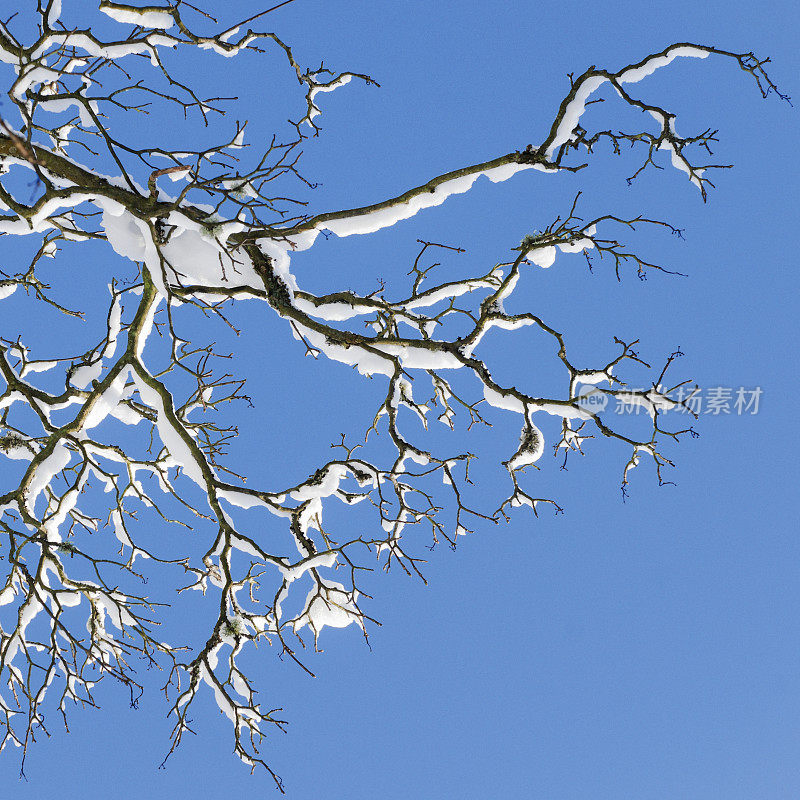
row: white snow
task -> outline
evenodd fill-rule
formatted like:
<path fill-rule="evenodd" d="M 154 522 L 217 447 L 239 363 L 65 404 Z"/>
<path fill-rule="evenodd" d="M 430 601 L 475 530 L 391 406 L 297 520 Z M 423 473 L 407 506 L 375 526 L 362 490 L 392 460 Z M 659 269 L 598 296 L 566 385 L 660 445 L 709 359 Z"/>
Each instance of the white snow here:
<path fill-rule="evenodd" d="M 87 129 L 95 127 L 94 120 L 83 102 L 76 98 L 59 98 L 57 99 L 45 100 L 39 101 L 38 108 L 51 113 L 60 113 L 69 110 L 72 106 L 76 107 L 83 127 Z M 98 106 L 96 101 L 89 101 L 92 110 L 97 114 Z"/>
<path fill-rule="evenodd" d="M 100 11 L 120 23 L 137 25 L 147 28 L 166 30 L 174 25 L 174 19 L 168 11 L 161 11 L 150 9 L 146 10 L 126 5 L 103 1 L 100 5 Z"/>
<path fill-rule="evenodd" d="M 244 147 L 244 127 L 238 131 L 233 140 L 228 146 L 228 148 L 233 149 L 240 149 Z"/>
<path fill-rule="evenodd" d="M 168 222 L 178 226 L 167 243 L 161 247 L 162 253 L 167 260 L 177 282 L 185 285 L 194 284 L 205 286 L 249 286 L 255 288 L 262 288 L 263 284 L 254 270 L 251 260 L 243 250 L 237 250 L 233 255 L 223 244 L 229 234 L 228 230 L 221 232 L 219 239 L 215 239 L 205 228 L 179 214 L 172 214 Z"/>
<path fill-rule="evenodd" d="M 512 163 L 490 168 L 447 180 L 437 185 L 431 190 L 414 194 L 406 200 L 400 200 L 382 208 L 366 208 L 363 212 L 328 220 L 317 224 L 317 230 L 327 229 L 339 237 L 372 233 L 412 217 L 422 210 L 440 205 L 450 196 L 464 193 L 470 190 L 478 178 L 484 175 L 495 183 L 507 180 L 518 172 L 530 168 L 548 171 L 547 167 L 537 164 L 522 164 Z"/>
<path fill-rule="evenodd" d="M 346 73 L 325 84 L 313 84 L 307 96 L 310 105 L 308 114 L 305 121 L 312 126 L 312 120 L 320 114 L 321 112 L 314 102 L 314 99 L 317 94 L 330 92 L 341 86 L 347 85 L 352 80 L 352 75 Z"/>
<path fill-rule="evenodd" d="M 525 407 L 522 401 L 512 395 L 504 395 L 488 386 L 484 384 L 484 397 L 487 403 L 497 408 L 523 414 L 525 413 Z"/>
<path fill-rule="evenodd" d="M 26 507 L 33 515 L 36 502 L 40 494 L 69 463 L 71 456 L 70 451 L 62 441 L 58 441 L 50 454 L 37 464 L 29 481 L 25 498 Z"/>
<path fill-rule="evenodd" d="M 556 249 L 554 245 L 542 247 L 538 245 L 526 251 L 525 257 L 527 260 L 543 268 L 548 268 L 554 263 L 556 255 Z"/>
<path fill-rule="evenodd" d="M 566 419 L 592 419 L 593 415 L 588 411 L 578 408 L 568 403 L 546 402 L 536 402 L 533 406 L 535 410 L 544 412 L 553 416 L 557 416 Z"/>
<path fill-rule="evenodd" d="M 0 283 L 0 300 L 4 299 L 14 293 L 18 286 L 18 283 L 11 281 L 2 280 Z"/>
<path fill-rule="evenodd" d="M 551 160 L 558 149 L 569 140 L 572 133 L 585 109 L 586 103 L 591 95 L 608 80 L 603 76 L 591 76 L 583 81 L 572 100 L 568 103 L 563 116 L 557 128 L 555 138 L 546 151 L 546 157 Z"/>
<path fill-rule="evenodd" d="M 294 623 L 294 629 L 298 630 L 307 625 L 311 627 L 316 637 L 325 626 L 337 628 L 343 628 L 355 623 L 363 627 L 362 616 L 355 603 L 358 597 L 357 591 L 352 593 L 345 591 L 344 586 L 338 582 L 321 580 L 319 584 L 314 586 L 307 595 L 304 612 Z"/>
<path fill-rule="evenodd" d="M 520 447 L 511 459 L 506 463 L 509 470 L 513 471 L 532 464 L 539 460 L 544 451 L 544 438 L 540 429 L 531 422 L 529 420 L 523 428 L 521 435 Z"/>
<path fill-rule="evenodd" d="M 125 210 L 122 205 L 113 201 L 105 200 L 102 203 L 103 212 L 102 217 L 102 225 L 108 238 L 109 243 L 118 254 L 128 258 L 133 261 L 140 261 L 144 260 L 146 250 L 145 243 L 145 231 L 149 238 L 149 231 L 144 223 Z"/>
<path fill-rule="evenodd" d="M 667 54 L 649 59 L 641 66 L 629 69 L 623 72 L 618 79 L 620 83 L 635 83 L 654 73 L 657 69 L 670 64 L 676 57 L 691 57 L 704 59 L 710 55 L 708 51 L 699 48 L 688 46 L 672 48 Z"/>
<path fill-rule="evenodd" d="M 162 443 L 175 461 L 183 470 L 186 475 L 201 488 L 206 488 L 202 470 L 189 445 L 184 439 L 185 432 L 179 430 L 170 422 L 168 413 L 160 393 L 139 376 L 137 371 L 131 369 L 131 376 L 135 383 L 140 396 L 144 402 L 156 411 L 157 416 L 156 427 Z"/>
<path fill-rule="evenodd" d="M 327 568 L 331 568 L 335 565 L 337 556 L 336 552 L 318 554 L 310 558 L 304 560 L 294 566 L 281 568 L 280 571 L 288 584 L 300 578 L 307 572 L 312 569 Z"/>
<path fill-rule="evenodd" d="M 185 169 L 177 170 L 173 172 L 168 173 L 168 177 L 174 182 L 176 182 L 185 178 L 190 174 L 191 168 L 187 166 Z"/>
<path fill-rule="evenodd" d="M 30 373 L 38 373 L 48 371 L 56 366 L 60 362 L 53 360 L 35 360 L 33 361 L 27 361 L 19 373 L 19 377 L 24 377 Z"/>
<path fill-rule="evenodd" d="M 98 360 L 88 364 L 84 364 L 75 369 L 71 377 L 71 382 L 78 388 L 85 389 L 94 381 L 98 379 L 102 371 L 102 360 Z"/>
<path fill-rule="evenodd" d="M 47 25 L 52 28 L 61 15 L 62 11 L 62 4 L 61 0 L 51 0 L 51 2 L 46 17 Z"/>

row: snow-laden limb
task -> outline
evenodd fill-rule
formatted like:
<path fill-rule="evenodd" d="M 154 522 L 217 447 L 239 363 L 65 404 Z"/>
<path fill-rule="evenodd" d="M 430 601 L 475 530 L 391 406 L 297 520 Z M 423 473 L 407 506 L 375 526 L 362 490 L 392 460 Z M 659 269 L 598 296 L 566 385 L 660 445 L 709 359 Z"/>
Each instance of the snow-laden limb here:
<path fill-rule="evenodd" d="M 628 179 L 629 184 L 649 165 L 657 165 L 653 158 L 660 149 L 669 153 L 672 166 L 687 174 L 706 200 L 708 188 L 715 186 L 704 174 L 707 170 L 726 168 L 731 165 L 709 163 L 696 165 L 687 152 L 694 144 L 711 156 L 710 144 L 716 141 L 715 134 L 710 128 L 695 136 L 679 136 L 675 126 L 675 114 L 665 109 L 638 99 L 629 92 L 628 85 L 637 83 L 678 58 L 695 58 L 704 59 L 713 54 L 734 59 L 742 70 L 752 75 L 763 98 L 774 92 L 783 101 L 789 102 L 789 97 L 781 93 L 763 68 L 769 59 L 758 60 L 752 52 L 738 53 L 709 46 L 689 43 L 676 43 L 616 72 L 591 67 L 573 81 L 572 89 L 562 103 L 551 129 L 542 146 L 548 158 L 558 161 L 571 151 L 584 149 L 590 154 L 597 142 L 604 139 L 611 143 L 615 153 L 620 154 L 620 144 L 626 143 L 632 146 L 643 144 L 649 149 L 645 161 Z M 646 112 L 659 124 L 659 130 L 654 133 L 647 130 L 631 132 L 599 131 L 592 134 L 579 123 L 590 97 L 607 82 L 622 100 L 633 107 Z"/>
<path fill-rule="evenodd" d="M 105 14 L 118 22 L 159 30 L 166 30 L 172 27 L 175 23 L 172 9 L 166 9 L 155 6 L 140 7 L 116 3 L 109 0 L 100 0 L 100 10 Z"/>
<path fill-rule="evenodd" d="M 137 277 L 108 276 L 110 304 L 93 345 L 76 354 L 66 341 L 47 353 L 34 352 L 14 330 L 0 337 L 0 462 L 16 478 L 0 486 L 0 544 L 4 549 L 0 604 L 0 719 L 5 743 L 27 748 L 53 699 L 65 719 L 72 704 L 92 705 L 96 682 L 110 675 L 128 688 L 134 704 L 141 691 L 131 660 L 166 669 L 165 687 L 175 724 L 170 754 L 188 729 L 194 698 L 208 691 L 232 726 L 234 751 L 247 765 L 263 767 L 283 787 L 260 750 L 265 734 L 284 719 L 261 702 L 240 655 L 265 642 L 303 669 L 304 635 L 316 647 L 336 628 L 350 628 L 366 637 L 372 625 L 362 575 L 372 561 L 422 577 L 421 541 L 432 549 L 525 507 L 562 509 L 540 477 L 550 448 L 564 468 L 569 454 L 589 454 L 606 441 L 618 462 L 624 494 L 637 464 L 651 463 L 661 484 L 670 461 L 665 449 L 693 429 L 677 430 L 664 423 L 669 411 L 691 409 L 664 385 L 674 352 L 648 388 L 627 385 L 626 366 L 648 367 L 632 343 L 616 339 L 605 364 L 579 364 L 569 355 L 566 337 L 540 315 L 516 305 L 530 274 L 577 253 L 592 269 L 607 261 L 620 279 L 629 266 L 640 277 L 664 268 L 627 248 L 614 234 L 650 224 L 680 236 L 682 231 L 656 219 L 605 214 L 585 222 L 575 211 L 524 237 L 501 264 L 474 265 L 455 246 L 423 241 L 404 284 L 364 294 L 334 284 L 319 295 L 298 284 L 291 258 L 323 236 L 365 235 L 406 220 L 473 188 L 484 177 L 497 184 L 517 175 L 582 170 L 575 153 L 593 154 L 597 143 L 644 145 L 648 155 L 636 174 L 664 156 L 706 195 L 710 165 L 689 160 L 691 145 L 707 149 L 715 133 L 681 137 L 672 112 L 637 99 L 631 87 L 678 58 L 726 57 L 753 77 L 764 95 L 778 91 L 755 56 L 681 42 L 614 72 L 592 67 L 573 81 L 541 143 L 447 171 L 381 202 L 320 213 L 307 210 L 304 192 L 314 187 L 300 172 L 301 143 L 316 127 L 325 94 L 367 75 L 301 67 L 281 38 L 249 27 L 260 15 L 206 35 L 211 21 L 187 3 L 142 6 L 99 0 L 102 26 L 72 3 L 40 3 L 38 37 L 24 42 L 0 24 L 0 62 L 7 75 L 8 110 L 0 121 L 0 235 L 34 237 L 37 253 L 20 270 L 0 273 L 0 298 L 5 312 L 25 295 L 73 318 L 84 314 L 59 300 L 43 276 L 65 249 L 105 243 L 109 261 Z M 373 397 L 360 432 L 334 443 L 334 457 L 272 487 L 252 486 L 225 455 L 239 429 L 216 412 L 248 399 L 232 357 L 182 338 L 192 315 L 235 327 L 235 301 L 255 298 L 284 324 L 299 352 L 336 361 L 372 378 Z M 259 148 L 244 123 L 225 124 L 225 100 L 203 97 L 171 72 L 173 48 L 205 49 L 217 70 L 265 46 L 279 47 L 302 88 L 299 119 Z M 535 378 L 521 373 L 513 384 L 498 380 L 484 354 L 488 335 L 521 347 L 531 334 L 550 340 L 563 380 L 555 396 L 540 396 Z M 151 102 L 186 120 L 185 142 L 197 141 L 191 124 L 218 129 L 214 145 L 176 151 L 157 140 L 138 147 L 127 141 L 125 119 Z M 497 465 L 510 487 L 493 513 L 472 486 L 473 430 L 510 419 L 520 435 L 496 433 L 505 454 Z M 156 636 L 157 625 L 170 616 L 168 585 L 188 604 L 210 594 L 217 609 L 196 643 Z M 590 103 L 606 85 L 621 103 L 640 109 L 653 130 L 589 133 Z M 633 431 L 586 401 L 586 386 L 598 397 L 644 410 Z M 340 503 L 359 524 L 339 532 L 329 510 Z M 433 252 L 461 262 L 458 270 L 428 262 Z M 429 423 L 453 438 L 434 446 Z"/>

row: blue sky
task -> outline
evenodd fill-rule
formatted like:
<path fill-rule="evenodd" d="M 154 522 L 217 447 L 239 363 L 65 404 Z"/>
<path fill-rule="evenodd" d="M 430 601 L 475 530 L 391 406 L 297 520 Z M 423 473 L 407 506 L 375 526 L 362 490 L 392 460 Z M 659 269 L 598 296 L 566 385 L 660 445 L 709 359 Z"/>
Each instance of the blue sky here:
<path fill-rule="evenodd" d="M 293 798 L 526 798 L 561 799 L 788 798 L 800 796 L 800 543 L 796 531 L 797 434 L 790 415 L 799 392 L 796 351 L 797 110 L 771 97 L 765 102 L 736 64 L 711 58 L 677 62 L 636 86 L 643 95 L 678 113 L 678 131 L 719 128 L 718 160 L 737 165 L 720 173 L 708 204 L 677 170 L 650 171 L 629 188 L 624 180 L 639 163 L 601 150 L 576 177 L 523 172 L 504 184 L 479 181 L 470 193 L 373 236 L 323 241 L 294 261 L 300 283 L 326 291 L 401 280 L 415 256 L 417 238 L 457 244 L 468 251 L 439 270 L 504 261 L 525 234 L 565 212 L 579 189 L 584 216 L 647 214 L 685 228 L 685 242 L 657 230 L 636 238 L 640 251 L 689 277 L 625 275 L 619 284 L 606 264 L 590 272 L 577 255 L 527 273 L 520 299 L 564 334 L 572 350 L 598 366 L 616 337 L 640 338 L 642 354 L 658 363 L 679 346 L 685 354 L 674 371 L 705 386 L 763 388 L 758 415 L 702 415 L 699 438 L 674 448 L 676 486 L 659 487 L 649 465 L 634 471 L 626 504 L 618 488 L 627 453 L 597 441 L 566 473 L 544 468 L 535 481 L 566 509 L 561 516 L 544 509 L 538 520 L 518 511 L 508 526 L 488 526 L 461 541 L 456 553 L 441 547 L 428 556 L 427 586 L 392 573 L 371 578 L 369 613 L 381 621 L 366 647 L 355 628 L 322 632 L 313 681 L 263 647 L 254 665 L 266 704 L 283 706 L 290 732 L 271 735 L 264 751 Z M 789 3 L 676 2 L 649 9 L 640 3 L 429 3 L 297 2 L 272 14 L 270 25 L 293 46 L 298 61 L 370 73 L 383 88 L 351 85 L 323 98 L 322 135 L 306 148 L 305 174 L 322 185 L 312 196 L 317 211 L 375 202 L 449 170 L 541 141 L 573 73 L 593 64 L 615 70 L 675 41 L 691 41 L 773 57 L 772 75 L 783 90 L 798 97 L 797 12 Z M 139 793 L 157 798 L 272 793 L 269 779 L 252 775 L 230 754 L 230 731 L 209 702 L 196 717 L 197 731 L 159 772 L 170 727 L 156 691 L 133 712 L 118 691 L 103 693 L 103 712 L 73 714 L 69 736 L 54 723 L 54 736 L 31 749 L 22 783 L 14 751 L 2 754 L 0 775 L 14 797 L 54 798 L 78 790 L 88 798 Z M 377 390 L 343 366 L 307 360 L 266 306 L 251 303 L 237 313 L 245 334 L 235 342 L 256 408 L 242 413 L 243 440 L 234 452 L 247 473 L 266 480 L 292 470 L 305 477 L 340 431 L 370 422 Z M 552 380 L 553 355 L 521 335 L 492 346 L 498 374 L 519 375 L 520 385 Z M 247 73 L 255 130 L 297 113 L 287 80 L 270 83 L 279 60 L 267 58 L 261 74 Z M 487 467 L 475 497 L 490 504 L 503 489 L 503 469 Z M 98 260 L 77 289 L 89 296 L 108 281 L 109 260 Z M 621 126 L 630 117 L 607 96 L 595 119 Z M 488 453 L 514 437 L 498 422 L 504 442 L 481 440 Z"/>

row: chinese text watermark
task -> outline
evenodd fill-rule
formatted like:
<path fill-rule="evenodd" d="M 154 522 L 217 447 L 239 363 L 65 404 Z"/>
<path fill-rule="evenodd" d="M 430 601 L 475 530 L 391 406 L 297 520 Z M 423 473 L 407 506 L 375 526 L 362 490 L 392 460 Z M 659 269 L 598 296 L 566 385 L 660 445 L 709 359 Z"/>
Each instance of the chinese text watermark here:
<path fill-rule="evenodd" d="M 655 406 L 661 414 L 667 412 L 690 414 L 697 416 L 754 415 L 758 413 L 764 391 L 761 386 L 751 387 L 711 386 L 706 388 L 681 386 L 668 393 L 660 386 L 653 389 L 627 389 L 617 392 L 610 392 L 593 385 L 581 385 L 577 391 L 577 402 L 588 411 L 597 414 L 607 409 L 617 414 L 648 414 Z"/>

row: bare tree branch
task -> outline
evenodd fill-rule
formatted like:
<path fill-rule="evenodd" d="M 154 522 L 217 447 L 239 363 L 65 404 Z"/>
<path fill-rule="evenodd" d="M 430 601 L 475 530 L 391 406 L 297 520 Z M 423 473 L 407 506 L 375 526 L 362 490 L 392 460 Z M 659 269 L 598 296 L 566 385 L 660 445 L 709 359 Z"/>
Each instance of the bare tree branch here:
<path fill-rule="evenodd" d="M 22 475 L 0 486 L 0 545 L 3 549 L 0 630 L 0 719 L 3 741 L 26 749 L 45 725 L 45 707 L 57 707 L 66 725 L 71 704 L 93 706 L 96 683 L 109 676 L 125 686 L 134 705 L 142 692 L 134 662 L 164 670 L 164 692 L 174 720 L 171 754 L 191 727 L 191 707 L 208 690 L 233 727 L 233 750 L 247 765 L 264 768 L 282 792 L 284 784 L 260 752 L 266 732 L 286 725 L 281 709 L 262 704 L 239 656 L 265 641 L 303 668 L 304 631 L 309 628 L 316 649 L 322 629 L 356 625 L 366 638 L 375 621 L 367 614 L 362 576 L 372 562 L 423 578 L 419 539 L 431 549 L 524 507 L 563 510 L 534 474 L 549 444 L 558 457 L 587 453 L 605 439 L 618 460 L 623 493 L 642 458 L 652 463 L 659 483 L 672 465 L 669 446 L 694 430 L 668 427 L 664 412 L 689 405 L 663 386 L 679 351 L 668 357 L 646 390 L 626 383 L 626 367 L 648 367 L 633 343 L 616 339 L 602 365 L 584 366 L 569 354 L 565 336 L 537 313 L 506 311 L 509 300 L 534 266 L 550 266 L 559 253 L 583 253 L 590 265 L 606 259 L 620 278 L 629 267 L 640 277 L 665 268 L 628 248 L 615 236 L 648 224 L 680 236 L 682 231 L 661 220 L 604 213 L 586 222 L 577 215 L 578 197 L 564 216 L 504 247 L 512 255 L 491 268 L 472 267 L 461 246 L 423 241 L 407 273 L 408 287 L 394 297 L 383 282 L 367 295 L 340 286 L 320 295 L 301 288 L 291 270 L 292 254 L 311 247 L 318 236 L 370 234 L 469 190 L 481 175 L 500 183 L 519 171 L 580 172 L 602 142 L 641 150 L 644 160 L 630 180 L 666 156 L 707 198 L 710 170 L 726 166 L 694 160 L 693 151 L 709 152 L 717 131 L 680 136 L 672 112 L 637 98 L 632 85 L 679 57 L 728 59 L 753 78 L 762 95 L 781 94 L 765 70 L 768 58 L 681 42 L 614 72 L 592 67 L 573 80 L 542 142 L 446 172 L 383 201 L 343 210 L 308 212 L 301 192 L 314 185 L 299 171 L 303 140 L 319 133 L 320 96 L 354 81 L 377 85 L 366 73 L 303 68 L 279 36 L 247 27 L 290 0 L 208 36 L 196 31 L 219 22 L 184 0 L 150 7 L 100 0 L 97 9 L 113 22 L 119 38 L 104 40 L 90 18 L 68 19 L 58 0 L 38 3 L 38 38 L 29 39 L 0 24 L 0 59 L 8 74 L 8 111 L 0 122 L 0 235 L 32 237 L 38 249 L 26 268 L 0 273 L 0 300 L 10 303 L 18 289 L 74 319 L 84 313 L 55 296 L 42 275 L 46 264 L 66 249 L 102 241 L 139 270 L 135 281 L 111 280 L 108 311 L 95 345 L 81 352 L 33 353 L 13 330 L 0 339 L 0 458 L 23 462 Z M 199 314 L 237 331 L 227 309 L 239 298 L 259 298 L 284 322 L 309 357 L 333 359 L 375 379 L 381 395 L 359 431 L 333 444 L 334 457 L 314 466 L 306 480 L 267 487 L 250 487 L 225 456 L 239 429 L 217 413 L 230 404 L 250 402 L 233 356 L 186 340 L 183 320 Z M 246 123 L 227 124 L 229 98 L 207 97 L 178 77 L 171 58 L 173 48 L 192 48 L 229 56 L 278 47 L 302 87 L 299 118 L 260 149 L 247 141 Z M 546 398 L 498 380 L 479 353 L 486 333 L 531 328 L 548 338 L 564 378 L 560 395 Z M 508 492 L 495 511 L 483 507 L 470 477 L 472 429 L 491 427 L 506 411 L 519 416 L 520 439 L 504 442 Z M 157 635 L 167 607 L 143 587 L 151 576 L 181 593 L 199 592 L 218 601 L 199 646 Z M 158 140 L 141 147 L 130 140 L 124 120 L 153 110 L 214 132 L 215 145 L 178 151 Z M 591 97 L 607 84 L 616 101 L 642 111 L 650 129 L 591 132 L 579 122 Z M 634 434 L 585 403 L 580 386 L 644 409 L 647 429 Z M 322 515 L 336 500 L 371 519 L 357 534 L 336 532 Z M 239 511 L 254 508 L 279 521 L 284 541 L 248 527 Z M 429 442 L 428 427 L 434 419 L 461 435 L 459 446 L 442 453 Z M 152 519 L 177 540 L 152 544 L 144 520 Z M 547 444 L 541 419 L 558 419 L 560 438 Z M 449 278 L 446 263 L 457 257 L 472 275 Z M 112 426 L 130 426 L 131 434 L 115 439 Z"/>

